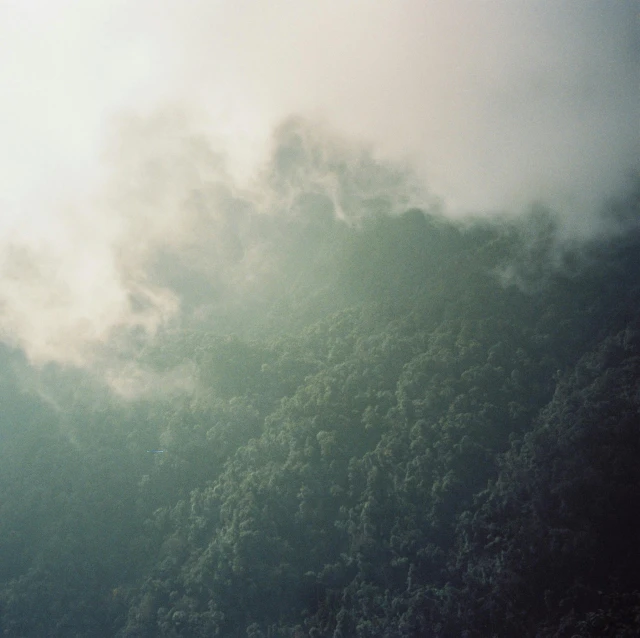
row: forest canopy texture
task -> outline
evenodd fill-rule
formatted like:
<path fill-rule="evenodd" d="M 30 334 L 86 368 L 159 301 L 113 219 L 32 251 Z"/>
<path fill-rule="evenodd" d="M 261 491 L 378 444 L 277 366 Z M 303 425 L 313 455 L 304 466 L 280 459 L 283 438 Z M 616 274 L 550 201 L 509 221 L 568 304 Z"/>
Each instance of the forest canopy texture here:
<path fill-rule="evenodd" d="M 122 397 L 86 374 L 51 364 L 34 373 L 19 351 L 3 346 L 0 390 L 0 635 L 10 638 L 174 638 L 183 637 L 268 638 L 636 637 L 640 621 L 640 236 L 635 230 L 577 243 L 562 239 L 553 215 L 539 207 L 524 218 L 458 223 L 422 209 L 386 215 L 383 201 L 369 202 L 373 212 L 355 224 L 332 214 L 328 202 L 317 196 L 297 203 L 308 212 L 263 229 L 278 240 L 277 276 L 257 294 L 205 313 L 207 299 L 225 300 L 225 291 L 212 280 L 199 284 L 184 266 L 167 258 L 157 265 L 158 276 L 178 278 L 183 308 L 201 309 L 136 350 L 135 363 L 155 379 L 189 378 L 183 386 Z"/>

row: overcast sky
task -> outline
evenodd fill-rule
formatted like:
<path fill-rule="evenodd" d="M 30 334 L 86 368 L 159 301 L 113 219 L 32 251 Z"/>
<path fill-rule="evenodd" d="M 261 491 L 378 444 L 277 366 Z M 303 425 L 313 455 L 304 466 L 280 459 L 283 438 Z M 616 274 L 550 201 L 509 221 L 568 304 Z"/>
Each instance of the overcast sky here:
<path fill-rule="evenodd" d="M 522 210 L 534 200 L 543 200 L 565 216 L 568 225 L 587 229 L 602 199 L 617 194 L 638 168 L 640 106 L 639 87 L 640 51 L 638 3 L 620 0 L 296 0 L 0 0 L 0 336 L 27 349 L 34 358 L 65 358 L 70 333 L 89 342 L 105 339 L 114 326 L 128 323 L 132 275 L 125 284 L 113 257 L 131 233 L 172 234 L 182 218 L 175 211 L 159 221 L 106 194 L 115 179 L 127 181 L 133 152 L 156 157 L 177 152 L 183 164 L 190 161 L 180 136 L 204 133 L 238 185 L 248 184 L 267 158 L 274 127 L 289 115 L 304 115 L 355 144 L 366 143 L 379 159 L 410 163 L 427 189 L 441 199 L 449 213 Z M 150 288 L 155 312 L 143 319 L 148 329 L 176 308 L 170 293 Z M 180 120 L 159 142 L 153 132 L 162 112 Z"/>

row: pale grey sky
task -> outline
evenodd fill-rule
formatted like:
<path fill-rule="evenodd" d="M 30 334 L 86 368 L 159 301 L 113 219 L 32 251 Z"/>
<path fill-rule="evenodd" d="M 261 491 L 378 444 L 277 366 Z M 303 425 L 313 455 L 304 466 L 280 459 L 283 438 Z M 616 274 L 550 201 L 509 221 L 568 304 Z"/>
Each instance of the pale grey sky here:
<path fill-rule="evenodd" d="M 176 309 L 170 292 L 144 284 L 151 298 L 149 315 L 133 317 L 129 299 L 133 286 L 143 286 L 145 256 L 163 242 L 188 235 L 189 229 L 179 209 L 183 192 L 201 179 L 221 179 L 210 158 L 193 161 L 182 137 L 205 134 L 215 152 L 224 155 L 236 184 L 248 185 L 267 157 L 274 126 L 293 113 L 303 115 L 355 143 L 367 143 L 378 158 L 410 163 L 425 186 L 443 200 L 450 214 L 524 209 L 533 199 L 544 200 L 565 215 L 568 225 L 585 230 L 603 197 L 615 194 L 637 168 L 640 113 L 638 3 L 620 0 L 158 0 L 0 0 L 0 306 L 0 336 L 24 346 L 34 358 L 81 360 L 90 344 L 104 341 L 114 327 L 142 322 L 148 331 Z M 164 155 L 184 166 L 171 188 L 146 200 L 122 196 L 123 183 L 135 178 L 137 156 L 147 159 Z M 153 134 L 165 112 L 171 112 L 172 124 Z M 133 270 L 122 274 L 122 253 Z"/>

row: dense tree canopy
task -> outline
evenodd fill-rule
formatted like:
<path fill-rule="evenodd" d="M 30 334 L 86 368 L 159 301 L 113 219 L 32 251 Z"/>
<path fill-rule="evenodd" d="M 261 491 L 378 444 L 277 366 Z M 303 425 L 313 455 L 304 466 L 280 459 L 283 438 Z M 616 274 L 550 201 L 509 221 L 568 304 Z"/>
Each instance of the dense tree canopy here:
<path fill-rule="evenodd" d="M 123 399 L 67 370 L 45 369 L 32 384 L 28 364 L 14 351 L 2 349 L 0 440 L 0 635 L 13 638 L 287 637 L 347 638 L 636 636 L 640 622 L 640 340 L 640 237 L 636 234 L 562 246 L 551 215 L 537 210 L 526 219 L 458 224 L 413 209 L 400 216 L 374 215 L 356 228 L 322 215 L 297 230 L 288 265 L 297 272 L 237 323 L 238 332 L 221 334 L 208 320 L 168 331 L 135 355 L 138 364 L 158 373 L 190 374 L 193 383 L 184 391 Z"/>

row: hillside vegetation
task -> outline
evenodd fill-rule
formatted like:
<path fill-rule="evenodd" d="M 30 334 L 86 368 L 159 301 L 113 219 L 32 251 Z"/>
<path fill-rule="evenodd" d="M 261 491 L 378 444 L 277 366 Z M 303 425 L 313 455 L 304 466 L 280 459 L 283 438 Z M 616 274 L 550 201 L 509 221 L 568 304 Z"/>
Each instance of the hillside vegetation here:
<path fill-rule="evenodd" d="M 640 621 L 640 237 L 636 232 L 574 245 L 561 242 L 552 216 L 539 209 L 525 219 L 456 223 L 415 209 L 398 216 L 374 215 L 357 227 L 321 216 L 298 222 L 282 257 L 284 277 L 259 299 L 229 311 L 222 330 L 211 317 L 172 328 L 135 354 L 136 365 L 158 375 L 191 375 L 189 389 L 121 398 L 84 374 L 48 366 L 34 383 L 21 353 L 4 348 L 0 387 L 0 634 L 9 638 L 176 638 L 180 637 L 271 638 L 567 637 L 636 637 Z"/>

